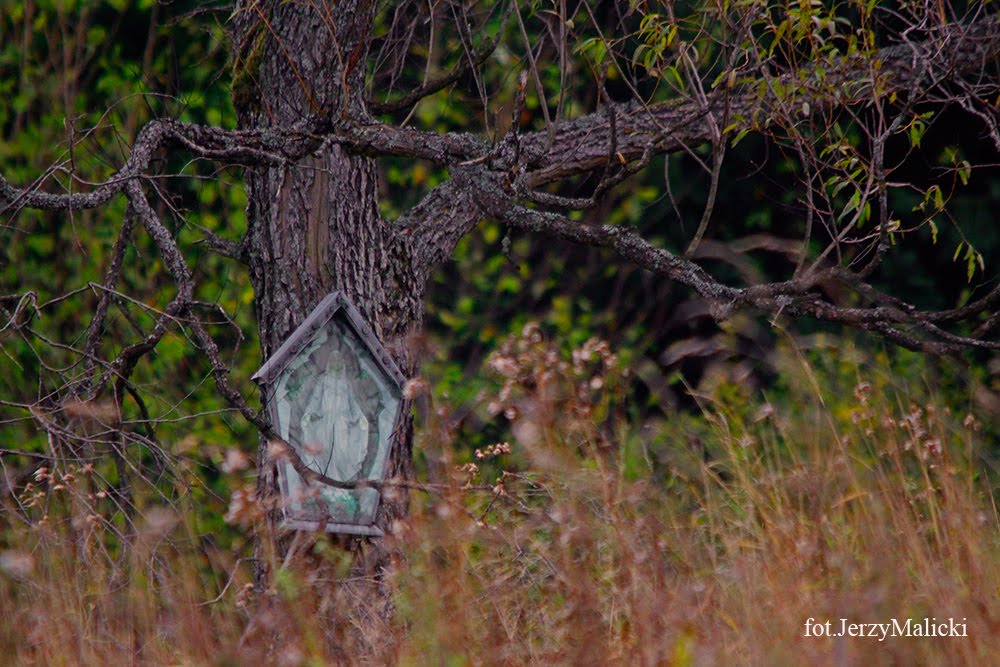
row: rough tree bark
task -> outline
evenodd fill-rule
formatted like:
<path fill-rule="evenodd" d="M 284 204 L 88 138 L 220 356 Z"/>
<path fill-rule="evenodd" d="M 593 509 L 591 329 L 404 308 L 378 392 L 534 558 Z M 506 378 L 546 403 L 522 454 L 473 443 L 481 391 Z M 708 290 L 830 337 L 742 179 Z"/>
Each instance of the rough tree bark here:
<path fill-rule="evenodd" d="M 420 322 L 422 290 L 401 240 L 379 211 L 377 173 L 374 158 L 349 153 L 330 140 L 294 163 L 250 168 L 246 172 L 248 234 L 245 253 L 253 286 L 263 358 L 268 358 L 326 294 L 337 289 L 349 296 L 407 374 L 413 370 L 402 340 Z M 324 4 L 327 16 L 308 4 L 273 1 L 237 12 L 234 33 L 234 99 L 242 129 L 287 128 L 308 117 L 364 117 L 365 64 L 376 3 L 362 0 Z M 388 602 L 378 583 L 388 558 L 379 541 L 345 537 L 345 544 L 364 556 L 355 560 L 355 573 L 377 584 L 368 592 L 376 601 L 375 613 L 385 615 Z M 412 422 L 408 417 L 394 444 L 389 467 L 390 477 L 410 477 Z M 258 498 L 275 498 L 278 483 L 266 438 L 262 438 L 258 458 Z M 377 524 L 388 532 L 394 520 L 408 511 L 405 492 L 384 493 Z M 288 535 L 276 539 L 277 556 L 283 557 L 291 544 Z M 263 566 L 258 568 L 258 583 L 262 585 L 268 576 Z"/>

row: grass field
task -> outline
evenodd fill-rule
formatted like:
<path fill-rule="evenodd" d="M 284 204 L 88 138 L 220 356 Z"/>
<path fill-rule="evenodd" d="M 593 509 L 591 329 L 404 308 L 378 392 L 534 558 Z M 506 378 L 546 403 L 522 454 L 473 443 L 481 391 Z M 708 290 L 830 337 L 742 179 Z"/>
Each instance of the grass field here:
<path fill-rule="evenodd" d="M 405 664 L 866 665 L 989 665 L 1000 652 L 1000 548 L 993 494 L 997 433 L 970 389 L 933 390 L 940 376 L 924 368 L 911 370 L 844 348 L 811 353 L 787 349 L 775 360 L 780 379 L 764 391 L 722 377 L 690 389 L 700 408 L 637 421 L 621 391 L 629 379 L 610 350 L 596 343 L 564 356 L 534 337 L 514 340 L 492 358 L 496 392 L 483 397 L 483 410 L 512 418 L 510 444 L 472 452 L 453 427 L 448 406 L 437 399 L 420 427 L 416 444 L 432 493 L 412 492 L 412 514 L 387 540 L 395 563 L 385 582 L 395 604 L 388 624 L 355 616 L 348 558 L 325 539 L 306 544 L 307 557 L 274 562 L 273 588 L 258 596 L 250 584 L 249 552 L 208 556 L 183 502 L 167 508 L 148 498 L 131 547 L 117 545 L 74 499 L 94 491 L 85 469 L 66 479 L 40 473 L 26 498 L 43 491 L 49 514 L 40 526 L 7 520 L 0 545 L 0 655 L 4 664 L 313 665 L 355 661 L 359 645 L 380 645 L 379 661 Z M 807 619 L 822 623 L 921 623 L 926 617 L 963 624 L 966 637 L 804 637 Z M 340 586 L 317 580 L 333 572 L 346 580 Z"/>

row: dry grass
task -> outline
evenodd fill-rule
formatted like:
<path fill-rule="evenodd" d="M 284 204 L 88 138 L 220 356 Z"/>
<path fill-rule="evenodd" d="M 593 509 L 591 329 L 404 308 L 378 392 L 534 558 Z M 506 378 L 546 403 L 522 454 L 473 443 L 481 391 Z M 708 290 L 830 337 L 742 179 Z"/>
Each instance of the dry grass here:
<path fill-rule="evenodd" d="M 997 516 L 984 469 L 992 459 L 990 425 L 880 367 L 842 361 L 822 371 L 792 352 L 781 363 L 785 399 L 769 402 L 728 381 L 702 387 L 700 415 L 677 414 L 663 423 L 629 426 L 617 387 L 625 385 L 611 351 L 594 343 L 564 358 L 529 330 L 492 359 L 501 381 L 482 407 L 512 418 L 511 452 L 500 446 L 471 456 L 458 443 L 446 410 L 439 409 L 417 437 L 434 477 L 452 484 L 443 493 L 414 496 L 412 517 L 388 542 L 400 554 L 388 579 L 397 606 L 392 626 L 377 629 L 391 641 L 391 661 L 403 664 L 875 665 L 880 664 L 989 664 L 1000 651 L 1000 557 Z M 281 571 L 265 604 L 246 600 L 243 569 L 217 601 L 206 604 L 228 580 L 218 574 L 238 566 L 235 554 L 214 565 L 197 544 L 190 522 L 162 512 L 149 512 L 132 548 L 114 564 L 82 539 L 68 502 L 63 522 L 54 517 L 43 528 L 9 526 L 0 545 L 0 656 L 19 664 L 327 664 L 345 659 L 363 628 L 337 611 L 349 608 L 350 586 L 317 586 L 315 570 L 292 564 Z M 965 622 L 967 638 L 804 638 L 806 619 L 867 623 L 928 617 Z M 348 572 L 343 553 L 320 540 L 310 553 L 342 575 Z M 281 640 L 271 649 L 240 640 L 250 620 Z M 471 482 L 494 490 L 472 493 L 462 487 Z"/>

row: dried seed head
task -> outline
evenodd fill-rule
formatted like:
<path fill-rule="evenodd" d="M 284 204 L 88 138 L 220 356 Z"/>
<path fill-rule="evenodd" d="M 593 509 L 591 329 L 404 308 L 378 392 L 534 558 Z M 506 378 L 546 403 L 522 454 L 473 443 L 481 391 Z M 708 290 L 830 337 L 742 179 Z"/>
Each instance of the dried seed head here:
<path fill-rule="evenodd" d="M 7 550 L 0 553 L 0 571 L 12 577 L 19 579 L 24 579 L 28 577 L 32 574 L 34 567 L 34 560 L 32 556 L 29 552 L 23 551 Z"/>
<path fill-rule="evenodd" d="M 423 377 L 416 377 L 407 381 L 404 387 L 403 393 L 403 397 L 409 400 L 413 399 L 428 392 L 430 387 L 429 383 Z"/>
<path fill-rule="evenodd" d="M 228 474 L 244 470 L 250 465 L 249 457 L 237 448 L 231 448 L 226 451 L 225 457 L 220 467 L 222 471 Z"/>

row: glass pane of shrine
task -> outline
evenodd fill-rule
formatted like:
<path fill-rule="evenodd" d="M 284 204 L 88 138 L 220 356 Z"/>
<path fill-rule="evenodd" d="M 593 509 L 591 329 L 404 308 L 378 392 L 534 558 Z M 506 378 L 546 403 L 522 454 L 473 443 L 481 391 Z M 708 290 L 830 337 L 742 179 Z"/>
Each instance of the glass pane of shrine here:
<path fill-rule="evenodd" d="M 395 383 L 384 373 L 360 338 L 348 323 L 342 311 L 338 311 L 295 356 L 277 379 L 272 397 L 277 430 L 308 467 L 337 481 L 377 480 L 381 478 L 389 451 L 392 432 L 401 397 Z M 380 493 L 374 488 L 340 489 L 317 482 L 307 484 L 288 461 L 280 462 L 287 515 L 296 520 L 368 525 L 374 522 Z"/>

